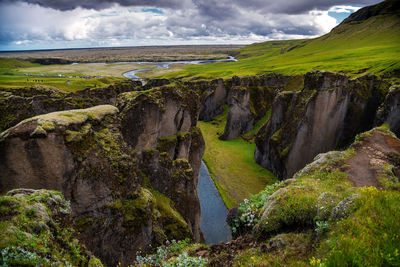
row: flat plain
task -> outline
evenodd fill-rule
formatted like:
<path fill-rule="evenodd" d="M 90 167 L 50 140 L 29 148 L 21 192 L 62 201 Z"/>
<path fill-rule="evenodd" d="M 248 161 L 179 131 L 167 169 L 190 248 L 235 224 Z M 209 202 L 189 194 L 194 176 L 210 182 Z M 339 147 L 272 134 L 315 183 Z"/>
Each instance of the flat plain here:
<path fill-rule="evenodd" d="M 226 58 L 230 55 L 235 53 L 240 48 L 244 45 L 188 45 L 186 46 L 154 46 L 132 47 L 101 48 L 79 49 L 50 50 L 3 52 L 0 53 L 0 57 L 9 58 L 25 59 L 40 58 L 57 58 L 69 61 L 82 63 L 95 62 L 121 62 L 144 61 L 165 61 L 188 60 L 202 60 L 221 59 Z"/>

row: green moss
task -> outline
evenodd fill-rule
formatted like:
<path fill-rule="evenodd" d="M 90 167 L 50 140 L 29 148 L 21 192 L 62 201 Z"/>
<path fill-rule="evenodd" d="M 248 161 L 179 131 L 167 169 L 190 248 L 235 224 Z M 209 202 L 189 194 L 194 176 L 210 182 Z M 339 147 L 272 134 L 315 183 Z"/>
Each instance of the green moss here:
<path fill-rule="evenodd" d="M 247 248 L 241 251 L 239 251 L 233 260 L 236 266 L 308 266 L 308 258 L 312 252 L 312 247 L 315 243 L 315 239 L 313 237 L 313 232 L 309 230 L 299 233 L 290 233 L 280 234 L 271 238 L 268 242 L 263 242 L 254 248 Z M 274 247 L 274 244 L 281 244 L 280 246 Z"/>
<path fill-rule="evenodd" d="M 24 120 L 15 126 L 16 127 L 31 122 L 37 122 L 38 126 L 33 132 L 32 135 L 46 135 L 48 131 L 54 130 L 56 125 L 62 126 L 81 125 L 88 121 L 101 121 L 104 117 L 108 115 L 112 115 L 116 114 L 119 110 L 115 107 L 110 105 L 101 105 L 85 109 L 81 109 L 64 111 L 55 112 L 37 116 Z M 8 135 L 8 130 L 1 134 L 2 138 L 3 137 Z"/>
<path fill-rule="evenodd" d="M 395 191 L 381 191 L 373 187 L 364 187 L 357 190 L 362 195 L 357 201 L 358 209 L 348 217 L 332 225 L 332 229 L 325 240 L 321 244 L 317 251 L 317 257 L 321 263 L 327 266 L 398 266 L 400 259 L 400 223 L 398 219 L 398 214 L 400 214 L 400 193 Z"/>
<path fill-rule="evenodd" d="M 160 219 L 162 223 L 162 232 L 164 233 L 167 240 L 179 240 L 183 239 L 188 236 L 190 236 L 189 226 L 180 214 L 175 208 L 173 202 L 167 197 L 161 193 L 155 190 L 151 191 L 155 199 L 155 207 L 160 214 Z"/>
<path fill-rule="evenodd" d="M 21 206 L 19 201 L 16 199 L 10 196 L 4 196 L 0 198 L 0 218 L 1 218 L 14 215 L 19 213 L 22 209 L 22 206 Z"/>
<path fill-rule="evenodd" d="M 384 163 L 380 172 L 377 176 L 377 180 L 380 186 L 385 189 L 388 190 L 399 190 L 400 192 L 400 183 L 399 178 L 395 175 L 394 170 L 394 166 L 387 163 Z M 398 163 L 400 166 L 400 159 L 398 159 Z"/>
<path fill-rule="evenodd" d="M 159 150 L 161 152 L 165 152 L 174 151 L 178 141 L 178 137 L 175 135 L 173 136 L 163 137 L 158 140 L 157 145 L 157 150 Z"/>
<path fill-rule="evenodd" d="M 302 75 L 293 75 L 295 76 L 290 76 L 290 77 L 286 85 L 285 90 L 286 91 L 300 91 L 304 86 L 304 76 Z"/>
<path fill-rule="evenodd" d="M 123 226 L 133 232 L 137 232 L 141 230 L 142 227 L 147 226 L 151 217 L 151 211 L 155 201 L 153 196 L 149 190 L 142 188 L 138 195 L 133 199 L 128 199 L 124 200 L 120 199 L 115 200 L 109 207 L 122 213 L 124 217 L 123 222 Z"/>
<path fill-rule="evenodd" d="M 173 161 L 173 168 L 174 170 L 172 178 L 177 181 L 193 180 L 193 170 L 191 167 L 189 162 L 185 159 L 177 159 Z"/>
<path fill-rule="evenodd" d="M 70 212 L 69 202 L 67 202 L 59 192 L 44 190 L 18 190 L 11 193 L 15 195 L 0 196 L 0 208 L 1 212 L 0 229 L 0 264 L 11 266 L 32 266 L 43 265 L 47 266 L 58 265 L 71 265 L 75 266 L 86 265 L 89 261 L 90 257 L 85 249 L 76 238 L 77 235 L 69 223 L 68 216 Z M 101 262 L 97 260 L 98 264 L 97 266 L 101 266 Z"/>

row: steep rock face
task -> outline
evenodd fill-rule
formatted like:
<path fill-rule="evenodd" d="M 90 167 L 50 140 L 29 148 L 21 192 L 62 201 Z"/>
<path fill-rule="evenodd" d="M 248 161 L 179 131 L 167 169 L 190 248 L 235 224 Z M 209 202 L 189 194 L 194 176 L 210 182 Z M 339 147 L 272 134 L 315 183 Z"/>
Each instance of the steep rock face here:
<path fill-rule="evenodd" d="M 302 92 L 295 92 L 281 93 L 275 100 L 269 122 L 261 128 L 257 135 L 256 141 L 257 145 L 255 155 L 256 162 L 275 173 L 279 178 L 284 179 L 292 175 L 307 164 L 318 154 L 349 143 L 357 133 L 372 127 L 373 119 L 383 93 L 381 87 L 387 86 L 374 76 L 366 76 L 350 81 L 346 76 L 327 72 L 312 72 L 305 75 L 304 86 Z"/>
<path fill-rule="evenodd" d="M 200 241 L 201 235 L 199 228 L 200 210 L 197 193 L 197 185 L 201 161 L 205 147 L 203 138 L 200 131 L 196 126 L 200 108 L 199 98 L 197 93 L 186 88 L 172 87 L 164 87 L 158 90 L 140 93 L 134 92 L 121 95 L 118 104 L 121 110 L 122 122 L 122 132 L 128 144 L 140 153 L 140 164 L 141 168 L 148 178 L 151 186 L 173 200 L 177 209 L 183 216 L 189 224 L 194 240 Z"/>
<path fill-rule="evenodd" d="M 191 200 L 193 205 L 191 214 L 185 214 L 186 220 L 178 213 L 173 202 L 153 187 L 147 189 L 142 186 L 148 186 L 146 168 L 153 169 L 142 162 L 159 159 L 155 154 L 161 154 L 156 150 L 137 151 L 123 139 L 130 137 L 122 135 L 120 115 L 117 108 L 110 105 L 103 105 L 87 109 L 56 112 L 28 119 L 2 133 L 0 144 L 0 192 L 5 192 L 10 189 L 23 187 L 36 189 L 45 188 L 59 190 L 71 201 L 72 215 L 75 226 L 80 232 L 80 240 L 106 264 L 112 266 L 120 262 L 124 264 L 132 264 L 139 249 L 146 250 L 150 244 L 157 245 L 168 239 L 181 239 L 187 237 L 200 236 L 196 219 L 196 204 L 198 205 L 196 187 L 192 186 L 196 164 L 199 165 L 205 144 L 190 145 L 187 159 L 166 160 L 165 168 L 171 173 L 161 173 L 165 178 L 175 182 L 179 190 L 186 192 L 172 192 L 177 202 L 184 196 Z M 198 142 L 202 141 L 201 135 L 196 137 Z M 193 167 L 188 163 L 193 161 Z"/>
<path fill-rule="evenodd" d="M 227 140 L 236 138 L 252 130 L 254 123 L 264 117 L 267 112 L 271 107 L 274 99 L 277 93 L 284 90 L 298 90 L 303 83 L 303 78 L 300 76 L 295 76 L 291 77 L 272 73 L 258 76 L 240 77 L 235 76 L 230 80 L 227 81 L 229 88 L 227 99 L 227 103 L 229 104 L 229 110 L 228 117 L 224 132 L 220 139 Z"/>
<path fill-rule="evenodd" d="M 389 90 L 389 92 L 385 99 L 376 116 L 375 125 L 380 125 L 386 122 L 389 126 L 391 131 L 395 133 L 399 138 L 400 134 L 400 85 L 395 83 Z"/>
<path fill-rule="evenodd" d="M 94 105 L 98 105 L 105 104 L 116 105 L 117 100 L 117 96 L 122 93 L 131 91 L 140 90 L 142 85 L 140 81 L 130 80 L 126 80 L 106 87 L 96 88 L 90 88 L 78 91 L 74 94 L 85 99 L 90 99 Z"/>
<path fill-rule="evenodd" d="M 214 80 L 209 83 L 186 84 L 186 86 L 191 87 L 199 88 L 202 93 L 201 101 L 202 107 L 199 117 L 200 120 L 206 121 L 210 121 L 216 116 L 223 112 L 222 106 L 227 103 L 227 98 L 226 100 L 227 92 L 226 85 L 222 79 L 217 79 L 219 80 Z"/>
<path fill-rule="evenodd" d="M 251 111 L 254 115 L 256 120 L 257 120 L 264 116 L 266 113 L 272 106 L 274 99 L 278 92 L 285 91 L 291 91 L 300 90 L 303 85 L 303 76 L 288 76 L 272 73 L 255 76 L 239 77 L 233 76 L 230 82 L 232 87 L 238 87 L 247 88 L 250 93 L 250 105 Z"/>
<path fill-rule="evenodd" d="M 225 127 L 224 133 L 220 137 L 220 139 L 225 140 L 230 140 L 236 138 L 249 131 L 253 128 L 254 122 L 254 116 L 250 109 L 250 91 L 245 88 L 239 87 L 232 87 L 229 92 L 228 100 L 229 106 L 229 111 L 227 121 Z"/>
<path fill-rule="evenodd" d="M 303 80 L 303 76 L 288 76 L 272 73 L 256 76 L 239 77 L 235 76 L 227 80 L 218 79 L 210 82 L 205 81 L 195 82 L 185 82 L 184 86 L 194 90 L 201 95 L 201 109 L 199 119 L 205 121 L 211 121 L 218 115 L 222 113 L 224 105 L 229 105 L 229 110 L 228 119 L 224 133 L 220 139 L 231 139 L 236 138 L 252 129 L 254 123 L 264 117 L 267 112 L 271 107 L 274 99 L 277 93 L 284 90 L 298 90 L 302 88 Z"/>

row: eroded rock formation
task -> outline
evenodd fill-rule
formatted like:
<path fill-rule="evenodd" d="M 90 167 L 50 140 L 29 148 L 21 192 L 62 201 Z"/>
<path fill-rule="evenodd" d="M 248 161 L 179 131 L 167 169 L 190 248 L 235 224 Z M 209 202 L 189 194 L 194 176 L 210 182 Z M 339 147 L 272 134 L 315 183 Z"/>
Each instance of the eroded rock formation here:
<path fill-rule="evenodd" d="M 386 122 L 389 126 L 391 131 L 395 133 L 400 138 L 400 84 L 395 84 L 390 87 L 388 95 L 386 97 L 384 102 L 380 108 L 379 108 L 375 122 L 376 126 Z"/>
<path fill-rule="evenodd" d="M 61 191 L 71 203 L 73 220 L 76 228 L 80 231 L 80 239 L 96 255 L 109 266 L 119 263 L 132 264 L 136 256 L 136 251 L 149 249 L 149 245 L 157 245 L 167 240 L 190 237 L 199 242 L 201 238 L 199 227 L 200 210 L 197 195 L 197 182 L 200 164 L 204 151 L 204 143 L 200 131 L 195 127 L 199 111 L 199 96 L 194 92 L 183 92 L 176 88 L 160 88 L 150 91 L 134 92 L 123 94 L 119 99 L 120 112 L 115 106 L 107 105 L 96 106 L 86 109 L 63 111 L 42 115 L 25 120 L 1 134 L 0 149 L 0 191 L 5 192 L 13 188 L 52 189 Z M 176 142 L 165 142 L 170 139 Z"/>
<path fill-rule="evenodd" d="M 257 135 L 256 142 L 257 146 L 255 154 L 256 162 L 275 173 L 279 178 L 284 179 L 291 176 L 308 163 L 318 154 L 351 143 L 356 134 L 372 127 L 375 114 L 380 102 L 383 98 L 384 90 L 388 86 L 375 76 L 365 76 L 349 81 L 348 76 L 326 72 L 312 72 L 305 75 L 304 88 L 297 92 L 283 92 L 278 95 L 274 102 L 270 119 L 260 130 Z"/>
<path fill-rule="evenodd" d="M 41 86 L 13 89 L 2 89 L 0 92 L 0 132 L 1 132 L 15 125 L 22 120 L 35 116 L 52 112 L 63 110 L 67 110 L 92 107 L 91 106 L 106 104 L 116 105 L 117 96 L 121 93 L 141 89 L 141 83 L 136 81 L 125 81 L 102 88 L 90 88 L 79 91 L 75 93 L 69 93 L 53 88 Z"/>

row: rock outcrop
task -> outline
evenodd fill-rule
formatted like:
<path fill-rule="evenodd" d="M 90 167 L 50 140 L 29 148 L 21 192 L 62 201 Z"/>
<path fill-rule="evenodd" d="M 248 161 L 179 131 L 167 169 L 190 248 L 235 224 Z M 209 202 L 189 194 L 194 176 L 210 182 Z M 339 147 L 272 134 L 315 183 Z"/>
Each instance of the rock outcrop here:
<path fill-rule="evenodd" d="M 89 266 L 98 267 L 103 266 L 100 260 L 93 256 L 78 239 L 78 233 L 73 229 L 70 216 L 71 210 L 70 203 L 64 199 L 63 195 L 59 192 L 47 190 L 19 189 L 8 191 L 5 195 L 0 196 L 0 219 L 1 223 L 0 240 L 0 263 L 4 266 Z"/>
<path fill-rule="evenodd" d="M 385 99 L 384 103 L 382 105 L 379 109 L 376 117 L 375 124 L 378 126 L 386 122 L 389 126 L 391 131 L 395 133 L 400 138 L 400 84 L 395 84 L 390 87 L 389 92 Z"/>
<path fill-rule="evenodd" d="M 23 120 L 31 117 L 56 111 L 86 108 L 97 105 L 106 104 L 116 105 L 117 96 L 121 93 L 141 89 L 141 83 L 136 81 L 124 81 L 107 87 L 87 89 L 79 91 L 75 93 L 69 93 L 50 87 L 39 86 L 14 89 L 2 89 L 0 92 L 0 132 L 14 126 L 19 122 Z"/>
<path fill-rule="evenodd" d="M 202 93 L 201 99 L 202 107 L 199 117 L 200 120 L 205 121 L 210 121 L 216 116 L 222 113 L 223 109 L 222 106 L 227 103 L 227 89 L 225 84 L 222 79 L 217 79 L 219 80 L 214 80 L 209 83 L 207 82 L 202 82 L 194 84 L 190 83 L 184 84 L 189 87 L 195 88 Z"/>
<path fill-rule="evenodd" d="M 122 133 L 127 143 L 134 149 L 140 152 L 140 164 L 141 168 L 148 178 L 153 188 L 166 195 L 173 200 L 178 210 L 188 222 L 193 234 L 194 240 L 198 241 L 202 238 L 199 230 L 200 210 L 197 193 L 197 186 L 201 160 L 204 153 L 205 145 L 201 132 L 196 126 L 200 110 L 199 96 L 195 91 L 178 87 L 163 87 L 162 89 L 148 92 L 131 92 L 120 95 L 118 106 L 121 110 L 121 117 Z"/>
<path fill-rule="evenodd" d="M 228 98 L 229 110 L 227 121 L 225 127 L 224 133 L 220 137 L 220 139 L 225 140 L 230 140 L 238 137 L 248 132 L 253 129 L 254 121 L 254 116 L 250 109 L 250 92 L 247 88 L 239 87 L 231 87 L 230 89 Z"/>
<path fill-rule="evenodd" d="M 138 250 L 148 250 L 150 245 L 160 244 L 167 239 L 181 239 L 187 237 L 200 241 L 201 235 L 199 228 L 200 210 L 197 195 L 197 181 L 202 156 L 204 152 L 204 143 L 200 131 L 195 127 L 199 112 L 199 96 L 195 93 L 167 87 L 147 91 L 124 93 L 118 99 L 118 107 L 122 110 L 110 105 L 103 105 L 84 109 L 55 112 L 27 119 L 2 133 L 0 144 L 0 192 L 5 192 L 13 188 L 52 189 L 62 192 L 71 203 L 73 220 L 76 228 L 80 231 L 80 240 L 107 265 L 124 264 L 132 264 Z"/>
<path fill-rule="evenodd" d="M 271 116 L 267 124 L 262 127 L 257 135 L 255 156 L 256 162 L 275 173 L 281 180 L 291 176 L 311 161 L 318 154 L 351 143 L 356 134 L 371 128 L 373 124 L 373 118 L 384 94 L 384 89 L 388 86 L 375 76 L 365 76 L 349 81 L 348 76 L 326 72 L 312 72 L 306 74 L 303 89 L 297 92 L 282 92 L 276 98 L 273 105 Z"/>

